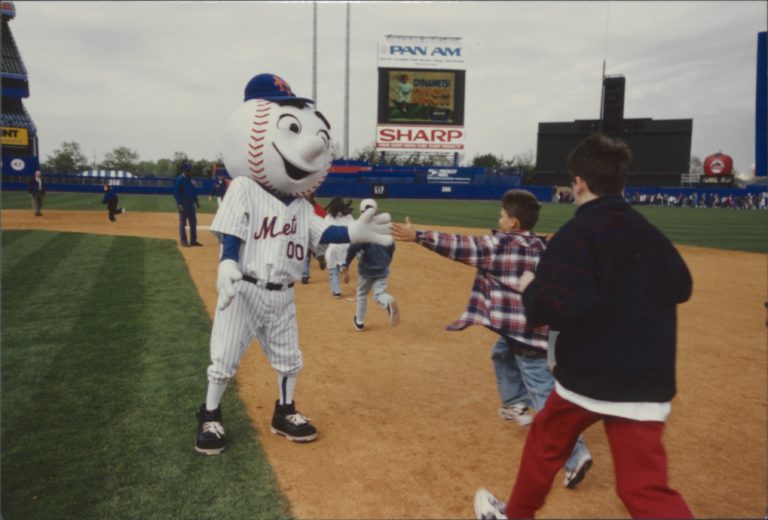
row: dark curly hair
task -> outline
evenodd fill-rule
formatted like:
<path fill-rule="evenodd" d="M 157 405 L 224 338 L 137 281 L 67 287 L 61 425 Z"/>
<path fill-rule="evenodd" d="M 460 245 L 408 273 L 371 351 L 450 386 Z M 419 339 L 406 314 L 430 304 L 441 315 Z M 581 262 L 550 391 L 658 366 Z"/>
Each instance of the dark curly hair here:
<path fill-rule="evenodd" d="M 325 208 L 329 215 L 333 217 L 345 216 L 350 214 L 353 212 L 352 203 L 351 199 L 345 202 L 343 198 L 339 196 L 334 196 Z"/>
<path fill-rule="evenodd" d="M 577 176 L 583 179 L 592 193 L 599 196 L 610 194 L 619 194 L 627 184 L 628 166 L 632 159 L 631 150 L 625 142 L 619 139 L 614 139 L 600 133 L 596 133 L 589 136 L 572 150 L 567 159 L 568 171 L 571 179 Z"/>

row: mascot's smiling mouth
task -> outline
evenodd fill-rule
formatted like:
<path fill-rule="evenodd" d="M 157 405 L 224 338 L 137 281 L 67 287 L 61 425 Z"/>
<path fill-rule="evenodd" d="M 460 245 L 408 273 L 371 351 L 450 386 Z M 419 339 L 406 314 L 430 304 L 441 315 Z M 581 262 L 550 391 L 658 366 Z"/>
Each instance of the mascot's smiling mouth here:
<path fill-rule="evenodd" d="M 278 148 L 275 143 L 272 143 L 275 149 L 282 160 L 287 174 L 290 178 L 297 181 L 302 179 L 310 175 L 315 172 L 306 171 L 295 166 L 286 159 L 283 155 Z"/>

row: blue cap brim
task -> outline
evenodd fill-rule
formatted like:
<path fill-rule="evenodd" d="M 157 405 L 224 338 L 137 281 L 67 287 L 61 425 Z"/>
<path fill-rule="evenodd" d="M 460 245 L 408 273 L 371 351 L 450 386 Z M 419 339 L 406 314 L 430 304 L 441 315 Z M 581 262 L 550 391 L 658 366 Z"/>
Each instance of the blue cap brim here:
<path fill-rule="evenodd" d="M 265 100 L 278 102 L 285 101 L 301 101 L 313 104 L 315 104 L 314 100 L 307 98 L 292 96 L 253 96 L 255 97 L 245 99 L 246 102 L 250 99 L 265 99 Z"/>

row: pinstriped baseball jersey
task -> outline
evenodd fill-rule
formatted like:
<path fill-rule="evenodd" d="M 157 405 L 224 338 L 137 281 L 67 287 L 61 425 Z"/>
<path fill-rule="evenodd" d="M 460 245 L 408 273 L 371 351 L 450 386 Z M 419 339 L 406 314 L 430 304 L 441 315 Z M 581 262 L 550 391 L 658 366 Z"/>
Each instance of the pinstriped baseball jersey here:
<path fill-rule="evenodd" d="M 245 274 L 267 282 L 285 284 L 301 279 L 304 261 L 310 250 L 318 248 L 320 237 L 330 224 L 315 213 L 312 204 L 303 198 L 292 199 L 287 204 L 266 190 L 259 183 L 248 177 L 242 176 L 234 179 L 211 225 L 211 229 L 220 239 L 222 233 L 239 237 L 243 242 L 240 253 L 239 268 Z"/>

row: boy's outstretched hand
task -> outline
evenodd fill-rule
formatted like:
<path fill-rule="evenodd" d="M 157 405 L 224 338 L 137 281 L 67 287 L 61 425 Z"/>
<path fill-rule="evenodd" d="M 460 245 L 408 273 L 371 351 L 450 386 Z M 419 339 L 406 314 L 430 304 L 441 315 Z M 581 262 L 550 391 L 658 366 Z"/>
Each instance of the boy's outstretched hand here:
<path fill-rule="evenodd" d="M 416 239 L 416 231 L 413 227 L 409 217 L 406 217 L 404 224 L 393 223 L 391 227 L 392 235 L 394 239 L 399 241 L 414 242 Z"/>

